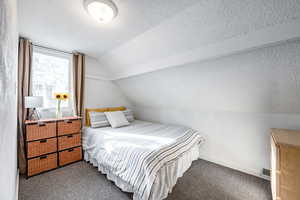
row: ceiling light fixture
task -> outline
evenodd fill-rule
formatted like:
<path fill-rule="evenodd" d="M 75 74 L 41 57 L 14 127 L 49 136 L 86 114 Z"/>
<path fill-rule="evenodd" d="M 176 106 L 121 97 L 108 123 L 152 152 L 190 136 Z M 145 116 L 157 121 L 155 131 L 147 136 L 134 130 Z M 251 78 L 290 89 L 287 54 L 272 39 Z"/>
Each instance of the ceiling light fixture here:
<path fill-rule="evenodd" d="M 101 23 L 105 23 L 104 24 L 108 23 L 114 19 L 117 15 L 118 10 L 117 9 L 116 5 L 110 0 L 85 0 L 84 2 L 84 6 L 88 13 L 96 20 Z"/>

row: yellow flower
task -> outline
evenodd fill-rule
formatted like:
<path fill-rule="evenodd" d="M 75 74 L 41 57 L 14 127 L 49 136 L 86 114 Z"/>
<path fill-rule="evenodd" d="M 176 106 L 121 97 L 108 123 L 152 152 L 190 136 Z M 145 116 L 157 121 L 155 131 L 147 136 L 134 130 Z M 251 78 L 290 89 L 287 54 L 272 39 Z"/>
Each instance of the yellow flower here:
<path fill-rule="evenodd" d="M 54 98 L 58 100 L 62 100 L 62 93 L 54 93 Z"/>
<path fill-rule="evenodd" d="M 69 94 L 67 93 L 54 93 L 54 98 L 57 100 L 67 100 L 69 98 Z"/>
<path fill-rule="evenodd" d="M 62 100 L 67 100 L 69 98 L 69 94 L 67 93 L 62 93 Z"/>

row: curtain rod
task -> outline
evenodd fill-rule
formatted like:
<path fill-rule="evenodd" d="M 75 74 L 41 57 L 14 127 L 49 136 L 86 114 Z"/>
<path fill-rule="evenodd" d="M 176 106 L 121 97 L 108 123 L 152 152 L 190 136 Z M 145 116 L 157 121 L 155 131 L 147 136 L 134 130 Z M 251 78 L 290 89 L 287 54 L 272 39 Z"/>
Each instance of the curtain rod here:
<path fill-rule="evenodd" d="M 43 46 L 36 44 L 32 43 L 33 46 L 46 49 L 55 51 L 63 53 L 69 54 L 73 55 L 71 54 L 75 53 L 77 52 L 70 52 L 56 49 L 48 47 Z"/>

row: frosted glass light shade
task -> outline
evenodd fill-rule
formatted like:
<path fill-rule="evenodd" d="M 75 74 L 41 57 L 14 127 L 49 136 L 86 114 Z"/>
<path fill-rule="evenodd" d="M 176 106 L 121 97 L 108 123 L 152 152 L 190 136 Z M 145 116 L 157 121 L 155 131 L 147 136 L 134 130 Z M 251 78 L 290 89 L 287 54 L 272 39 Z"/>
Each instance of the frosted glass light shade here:
<path fill-rule="evenodd" d="M 117 9 L 115 5 L 112 1 L 108 0 L 87 0 L 84 2 L 85 6 L 85 7 L 89 14 L 96 20 L 101 23 L 107 23 L 113 20 L 117 14 Z"/>
<path fill-rule="evenodd" d="M 41 96 L 26 96 L 25 99 L 25 103 L 24 101 L 25 106 L 23 107 L 28 108 L 35 108 L 42 107 L 43 105 L 43 97 Z"/>

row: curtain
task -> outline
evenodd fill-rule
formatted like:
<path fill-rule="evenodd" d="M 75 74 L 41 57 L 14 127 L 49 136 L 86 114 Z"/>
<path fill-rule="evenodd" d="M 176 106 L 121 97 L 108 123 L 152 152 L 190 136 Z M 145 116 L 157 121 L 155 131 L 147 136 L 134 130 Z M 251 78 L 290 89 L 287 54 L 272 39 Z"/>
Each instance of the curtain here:
<path fill-rule="evenodd" d="M 74 111 L 77 116 L 83 116 L 83 105 L 84 91 L 84 87 L 85 67 L 85 57 L 83 54 L 79 53 L 74 53 L 73 56 L 73 89 L 74 107 Z"/>
<path fill-rule="evenodd" d="M 21 174 L 25 174 L 26 170 L 25 145 L 24 137 L 24 122 L 27 118 L 28 113 L 27 109 L 24 108 L 24 97 L 30 95 L 30 74 L 31 68 L 32 48 L 32 44 L 28 39 L 20 38 L 19 43 L 18 66 L 18 160 L 19 170 Z"/>

